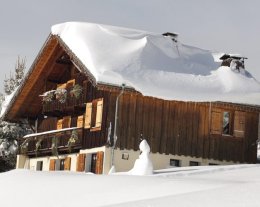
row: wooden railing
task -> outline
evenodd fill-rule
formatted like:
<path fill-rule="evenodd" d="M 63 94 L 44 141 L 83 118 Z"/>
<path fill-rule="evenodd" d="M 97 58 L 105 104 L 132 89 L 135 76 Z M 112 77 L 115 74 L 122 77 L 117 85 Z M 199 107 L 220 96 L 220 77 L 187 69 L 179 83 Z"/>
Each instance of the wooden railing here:
<path fill-rule="evenodd" d="M 60 130 L 54 130 L 36 134 L 28 135 L 24 137 L 24 138 L 20 140 L 20 149 L 19 153 L 21 154 L 25 154 L 29 156 L 40 156 L 51 155 L 53 151 L 53 139 L 56 139 L 57 143 L 56 141 L 57 152 L 60 153 L 64 154 L 65 153 L 69 153 L 69 150 L 68 144 L 73 132 L 77 131 L 77 141 L 71 145 L 71 149 L 70 150 L 73 152 L 77 151 L 81 148 L 82 144 L 83 128 L 78 128 L 74 127 L 72 128 Z M 37 141 L 38 143 L 40 139 L 40 145 L 37 150 Z M 24 146 L 26 146 L 27 145 L 26 149 Z"/>
<path fill-rule="evenodd" d="M 52 102 L 43 102 L 43 113 L 46 113 L 56 111 L 64 111 L 67 109 L 69 109 L 75 107 L 84 107 L 86 102 L 86 96 L 87 98 L 86 92 L 87 92 L 86 88 L 83 87 L 82 90 L 82 92 L 79 97 L 75 97 L 70 94 L 70 90 L 68 90 L 67 95 L 66 101 L 63 103 L 56 99 L 51 101 Z"/>

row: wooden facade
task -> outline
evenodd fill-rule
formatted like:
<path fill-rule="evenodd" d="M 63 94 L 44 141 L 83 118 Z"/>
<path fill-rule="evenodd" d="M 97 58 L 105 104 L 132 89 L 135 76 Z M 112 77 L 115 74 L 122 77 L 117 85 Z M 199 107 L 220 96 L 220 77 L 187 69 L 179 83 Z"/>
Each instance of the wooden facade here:
<path fill-rule="evenodd" d="M 58 138 L 58 153 L 68 153 L 68 140 L 76 126 L 79 139 L 73 146 L 73 152 L 77 152 L 81 149 L 88 149 L 103 146 L 111 146 L 108 130 L 112 126 L 111 132 L 113 136 L 115 117 L 116 99 L 122 89 L 114 86 L 95 83 L 93 78 L 57 37 L 50 37 L 31 70 L 6 115 L 6 119 L 15 121 L 26 118 L 33 124 L 37 123 L 37 133 L 52 131 L 51 135 L 36 135 L 29 139 L 28 155 L 36 157 L 36 142 L 42 138 L 41 146 L 38 150 L 37 156 L 43 156 L 52 154 L 51 148 L 53 135 Z M 228 103 L 208 102 L 201 103 L 195 102 L 170 101 L 152 97 L 145 96 L 131 88 L 126 88 L 119 100 L 118 109 L 117 148 L 138 150 L 141 137 L 147 139 L 153 153 L 181 155 L 209 159 L 251 163 L 256 163 L 256 141 L 258 137 L 258 127 L 259 107 Z M 59 89 L 67 89 L 67 96 L 64 102 L 60 102 L 57 98 L 45 103 L 39 95 L 45 92 Z M 70 92 L 75 85 L 79 85 L 83 89 L 78 97 L 73 96 Z M 83 161 L 76 167 L 81 171 Z M 64 132 L 60 132 L 64 128 L 72 129 Z M 96 173 L 100 173 L 100 167 L 97 167 Z M 50 170 L 54 169 L 53 162 L 50 166 Z M 103 158 L 99 158 L 97 165 L 101 162 Z M 97 153 L 97 157 L 104 156 Z M 77 158 L 83 160 L 82 156 Z"/>

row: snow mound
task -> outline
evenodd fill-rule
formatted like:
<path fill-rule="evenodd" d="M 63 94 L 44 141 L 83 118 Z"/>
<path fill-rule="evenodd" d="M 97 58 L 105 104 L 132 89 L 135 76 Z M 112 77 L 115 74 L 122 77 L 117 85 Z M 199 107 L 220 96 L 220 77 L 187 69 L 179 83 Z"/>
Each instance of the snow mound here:
<path fill-rule="evenodd" d="M 95 78 L 98 83 L 105 83 L 117 85 L 125 84 L 129 87 L 133 87 L 144 95 L 156 97 L 171 100 L 196 101 L 220 101 L 258 105 L 260 102 L 260 84 L 246 71 L 242 73 L 232 70 L 228 67 L 220 67 L 220 62 L 217 57 L 222 53 L 217 54 L 212 52 L 183 44 L 180 42 L 174 42 L 170 37 L 149 32 L 105 25 L 77 22 L 69 22 L 52 26 L 52 34 L 60 37 L 71 50 L 81 61 Z"/>
<path fill-rule="evenodd" d="M 142 141 L 139 146 L 141 153 L 139 157 L 135 162 L 134 166 L 128 173 L 131 175 L 152 175 L 153 173 L 153 165 L 151 160 L 149 156 L 150 151 L 150 147 L 146 140 L 142 140 Z"/>
<path fill-rule="evenodd" d="M 234 166 L 205 166 L 178 168 L 163 170 L 152 176 L 126 176 L 92 175 L 83 173 L 63 172 L 45 172 L 22 170 L 16 170 L 4 173 L 0 173 L 0 184 L 1 206 L 8 207 L 20 206 L 33 207 L 60 206 L 65 207 L 106 206 L 152 206 L 156 207 L 167 206 L 189 206 L 198 207 L 205 206 L 216 207 L 259 206 L 260 170 L 260 165 L 238 165 Z M 20 189 L 17 193 L 14 189 Z"/>

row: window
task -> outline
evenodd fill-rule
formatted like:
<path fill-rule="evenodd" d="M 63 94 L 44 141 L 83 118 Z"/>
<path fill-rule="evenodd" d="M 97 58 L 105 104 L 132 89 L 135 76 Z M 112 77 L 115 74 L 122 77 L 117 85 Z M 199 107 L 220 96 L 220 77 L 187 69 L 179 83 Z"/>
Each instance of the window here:
<path fill-rule="evenodd" d="M 42 171 L 43 169 L 43 161 L 37 161 L 36 170 L 38 171 Z"/>
<path fill-rule="evenodd" d="M 129 154 L 125 152 L 126 153 L 122 153 L 122 159 L 124 160 L 128 160 L 129 158 Z"/>
<path fill-rule="evenodd" d="M 220 165 L 219 164 L 213 163 L 209 163 L 210 166 L 216 165 Z"/>
<path fill-rule="evenodd" d="M 194 161 L 190 161 L 189 164 L 191 166 L 199 166 L 199 162 Z"/>
<path fill-rule="evenodd" d="M 237 111 L 233 112 L 229 111 L 224 111 L 220 109 L 214 109 L 211 114 L 211 134 L 231 135 L 235 137 L 244 137 L 245 131 L 245 112 Z"/>
<path fill-rule="evenodd" d="M 230 117 L 230 112 L 224 111 L 223 114 L 222 129 L 222 134 L 226 135 L 230 135 L 231 133 L 231 128 L 230 119 L 231 115 Z"/>
<path fill-rule="evenodd" d="M 85 119 L 84 128 L 89 129 L 92 131 L 102 130 L 101 129 L 102 122 L 103 104 L 103 100 L 102 98 L 100 99 L 96 99 L 91 102 L 90 102 L 86 104 L 86 108 Z"/>
<path fill-rule="evenodd" d="M 180 167 L 180 160 L 174 159 L 170 159 L 170 166 Z"/>
<path fill-rule="evenodd" d="M 64 169 L 65 159 L 56 159 L 55 162 L 55 171 L 59 171 L 59 170 L 63 171 Z"/>

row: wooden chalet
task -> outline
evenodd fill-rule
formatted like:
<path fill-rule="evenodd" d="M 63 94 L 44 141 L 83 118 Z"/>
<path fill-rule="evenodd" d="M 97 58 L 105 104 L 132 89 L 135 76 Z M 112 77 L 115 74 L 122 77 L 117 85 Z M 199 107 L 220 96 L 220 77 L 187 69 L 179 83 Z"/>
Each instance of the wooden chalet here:
<path fill-rule="evenodd" d="M 131 87 L 122 87 L 96 82 L 93 76 L 82 62 L 75 55 L 59 36 L 51 34 L 43 46 L 22 84 L 16 93 L 4 115 L 4 119 L 11 122 L 17 122 L 27 120 L 34 132 L 20 139 L 20 150 L 17 161 L 17 168 L 28 168 L 38 170 L 64 170 L 87 171 L 99 174 L 107 173 L 111 166 L 111 153 L 113 149 L 115 121 L 117 123 L 114 162 L 117 169 L 122 170 L 130 169 L 139 153 L 138 148 L 141 137 L 145 138 L 150 145 L 155 168 L 160 168 L 172 165 L 178 166 L 240 163 L 256 163 L 257 155 L 258 124 L 260 107 L 256 106 L 219 102 L 190 102 L 165 100 L 153 97 L 145 96 Z M 118 119 L 114 120 L 117 106 Z"/>

